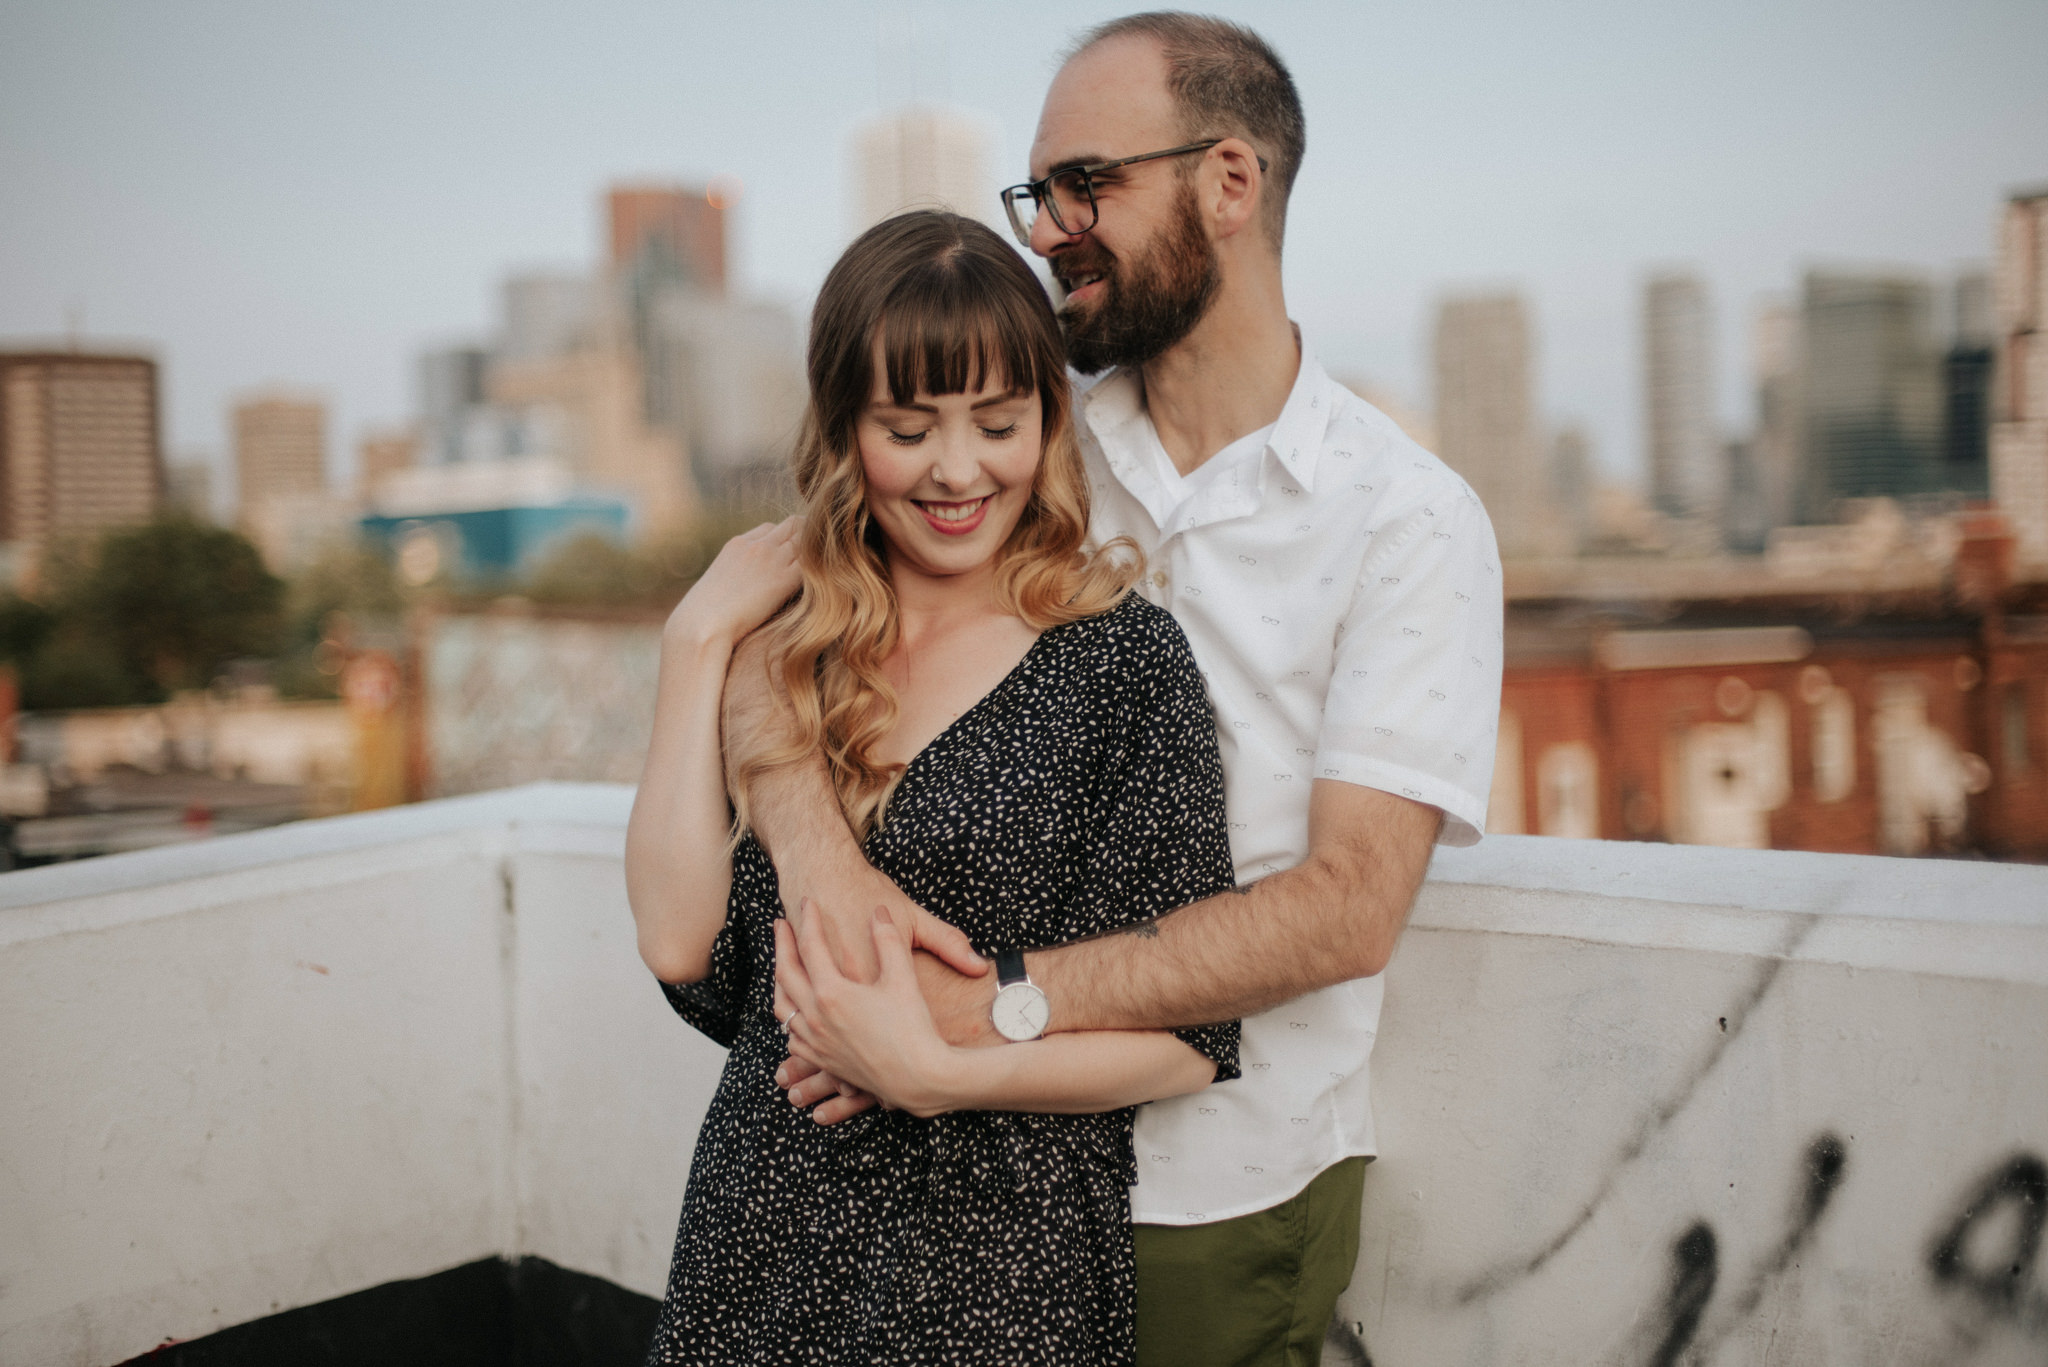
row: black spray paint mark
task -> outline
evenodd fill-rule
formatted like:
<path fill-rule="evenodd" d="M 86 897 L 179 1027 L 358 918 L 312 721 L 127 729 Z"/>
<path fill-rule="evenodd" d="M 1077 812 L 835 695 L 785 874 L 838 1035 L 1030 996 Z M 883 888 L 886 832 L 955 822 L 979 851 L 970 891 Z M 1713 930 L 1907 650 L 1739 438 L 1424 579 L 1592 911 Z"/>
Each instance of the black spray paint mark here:
<path fill-rule="evenodd" d="M 1372 1367 L 1372 1360 L 1363 1338 L 1363 1323 L 1344 1319 L 1341 1307 L 1326 1330 L 1322 1360 L 1326 1367 Z"/>
<path fill-rule="evenodd" d="M 1711 1227 L 1703 1221 L 1693 1224 L 1672 1244 L 1672 1278 L 1663 1310 L 1665 1334 L 1648 1361 L 1650 1367 L 1673 1367 L 1694 1337 L 1718 1279 L 1718 1251 L 1716 1237 Z"/>
<path fill-rule="evenodd" d="M 1987 1315 L 2012 1322 L 2027 1335 L 2048 1340 L 2048 1296 L 2032 1284 L 2048 1217 L 2048 1167 L 2038 1155 L 2021 1152 L 1991 1171 L 1969 1196 L 1944 1236 L 1933 1245 L 1928 1262 L 1936 1282 L 1971 1297 Z M 2010 1246 L 2003 1249 L 1971 1249 L 1971 1234 L 1981 1225 L 1996 1218 L 2008 1206 L 2013 1207 L 2013 1231 Z"/>
<path fill-rule="evenodd" d="M 1699 1357 L 1705 1359 L 1735 1327 L 1755 1313 L 1771 1283 L 1784 1273 L 1810 1241 L 1845 1176 L 1848 1155 L 1846 1142 L 1834 1132 L 1822 1132 L 1807 1145 L 1802 1162 L 1804 1180 L 1779 1242 L 1750 1275 L 1724 1315 L 1717 1316 L 1713 1330 L 1701 1336 Z"/>
<path fill-rule="evenodd" d="M 1453 1300 L 1462 1307 L 1541 1270 L 1587 1226 L 1633 1164 L 1688 1106 L 1691 1100 L 1740 1037 L 1749 1018 L 1769 992 L 1788 959 L 1821 919 L 1819 913 L 1797 917 L 1785 944 L 1774 954 L 1761 960 L 1748 992 L 1718 1021 L 1723 1022 L 1706 1055 L 1638 1125 L 1577 1213 L 1539 1247 L 1520 1257 L 1496 1264 L 1459 1286 Z"/>

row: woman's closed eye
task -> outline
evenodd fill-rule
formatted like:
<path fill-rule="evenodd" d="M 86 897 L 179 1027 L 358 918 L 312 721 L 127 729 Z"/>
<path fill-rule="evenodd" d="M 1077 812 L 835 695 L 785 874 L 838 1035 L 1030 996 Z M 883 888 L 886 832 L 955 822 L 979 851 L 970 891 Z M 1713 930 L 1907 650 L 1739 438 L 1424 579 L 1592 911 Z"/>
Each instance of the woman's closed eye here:
<path fill-rule="evenodd" d="M 889 441 L 900 446 L 913 447 L 919 445 L 930 434 L 928 430 L 909 433 L 899 432 L 892 428 L 887 430 Z M 990 440 L 1006 440 L 1017 434 L 1021 424 L 1015 420 L 1003 428 L 978 427 L 981 434 Z"/>

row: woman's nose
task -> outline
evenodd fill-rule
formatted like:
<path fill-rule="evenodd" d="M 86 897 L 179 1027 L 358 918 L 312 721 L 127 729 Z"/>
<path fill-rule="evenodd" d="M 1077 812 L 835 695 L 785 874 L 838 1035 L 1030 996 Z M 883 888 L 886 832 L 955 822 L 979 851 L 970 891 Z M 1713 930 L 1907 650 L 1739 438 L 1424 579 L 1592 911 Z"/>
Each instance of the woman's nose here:
<path fill-rule="evenodd" d="M 964 492 L 974 484 L 980 473 L 979 459 L 971 444 L 971 432 L 943 430 L 939 434 L 939 439 L 931 474 L 934 481 L 949 490 Z"/>

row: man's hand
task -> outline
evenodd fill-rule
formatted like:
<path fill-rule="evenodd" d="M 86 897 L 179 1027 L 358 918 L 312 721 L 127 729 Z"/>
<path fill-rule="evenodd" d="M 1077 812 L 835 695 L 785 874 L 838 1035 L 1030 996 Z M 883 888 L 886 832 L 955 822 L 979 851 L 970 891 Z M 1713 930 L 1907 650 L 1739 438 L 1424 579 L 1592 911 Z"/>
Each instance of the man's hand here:
<path fill-rule="evenodd" d="M 968 976 L 935 956 L 919 953 L 914 960 L 918 984 L 939 1033 L 948 1044 L 960 1047 L 994 1047 L 1008 1042 L 993 1028 L 992 1007 L 997 985 L 991 972 Z"/>
<path fill-rule="evenodd" d="M 913 958 L 919 986 L 944 1041 L 960 1047 L 996 1047 L 1006 1042 L 993 1028 L 990 1009 L 996 987 L 991 974 L 964 974 L 934 955 L 920 951 Z M 833 1124 L 874 1107 L 874 1097 L 793 1056 L 779 1066 L 774 1080 L 787 1091 L 791 1104 L 801 1108 L 817 1106 L 812 1118 L 820 1124 Z M 800 911 L 815 913 L 815 907 L 800 902 Z M 947 926 L 919 910 L 918 914 L 941 926 Z M 778 962 L 778 980 L 783 972 Z"/>
<path fill-rule="evenodd" d="M 834 1078 L 801 1059 L 791 1055 L 778 1067 L 775 1077 L 777 1084 L 785 1089 L 790 1103 L 800 1109 L 816 1105 L 812 1118 L 817 1124 L 830 1125 L 852 1117 L 874 1107 L 878 1103 L 874 1097 Z"/>
<path fill-rule="evenodd" d="M 986 961 L 974 952 L 963 934 L 903 897 L 890 880 L 874 875 L 899 899 L 918 935 L 914 962 L 921 991 L 945 1042 L 964 1047 L 982 1047 L 1005 1043 L 993 1030 L 988 1010 L 995 988 Z M 778 1069 L 774 1078 L 797 1108 L 817 1106 L 812 1118 L 821 1124 L 833 1124 L 876 1106 L 875 1097 L 791 1055 Z M 803 897 L 788 919 L 800 933 L 807 923 L 816 923 L 821 931 L 831 924 L 813 901 Z M 779 954 L 776 969 L 778 990 L 804 970 L 800 947 L 786 960 Z M 933 944 L 945 947 L 967 972 L 937 956 Z M 878 903 L 873 914 L 887 914 L 887 905 Z M 868 937 L 872 951 L 872 921 Z"/>
<path fill-rule="evenodd" d="M 922 958 L 931 955 L 968 979 L 979 979 L 989 972 L 989 963 L 974 951 L 964 932 L 929 913 L 903 893 L 892 880 L 859 858 L 836 864 L 822 885 L 794 872 L 780 878 L 785 904 L 795 907 L 788 914 L 793 929 L 802 932 L 815 918 L 838 971 L 860 983 L 873 983 L 878 970 L 873 947 L 872 918 L 879 910 Z"/>

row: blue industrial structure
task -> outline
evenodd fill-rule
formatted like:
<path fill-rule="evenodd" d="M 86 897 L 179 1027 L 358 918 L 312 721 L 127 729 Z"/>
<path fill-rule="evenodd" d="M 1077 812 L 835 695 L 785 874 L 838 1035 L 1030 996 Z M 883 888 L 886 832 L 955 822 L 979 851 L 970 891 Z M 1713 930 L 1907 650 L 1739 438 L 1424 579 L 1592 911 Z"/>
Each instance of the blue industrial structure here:
<path fill-rule="evenodd" d="M 529 569 L 550 550 L 573 535 L 593 531 L 621 542 L 627 538 L 628 508 L 621 500 L 582 494 L 547 505 L 479 509 L 405 517 L 367 515 L 359 523 L 366 538 L 390 555 L 397 556 L 407 543 L 430 535 L 439 548 L 439 568 L 459 578 L 492 579 L 517 575 Z"/>

